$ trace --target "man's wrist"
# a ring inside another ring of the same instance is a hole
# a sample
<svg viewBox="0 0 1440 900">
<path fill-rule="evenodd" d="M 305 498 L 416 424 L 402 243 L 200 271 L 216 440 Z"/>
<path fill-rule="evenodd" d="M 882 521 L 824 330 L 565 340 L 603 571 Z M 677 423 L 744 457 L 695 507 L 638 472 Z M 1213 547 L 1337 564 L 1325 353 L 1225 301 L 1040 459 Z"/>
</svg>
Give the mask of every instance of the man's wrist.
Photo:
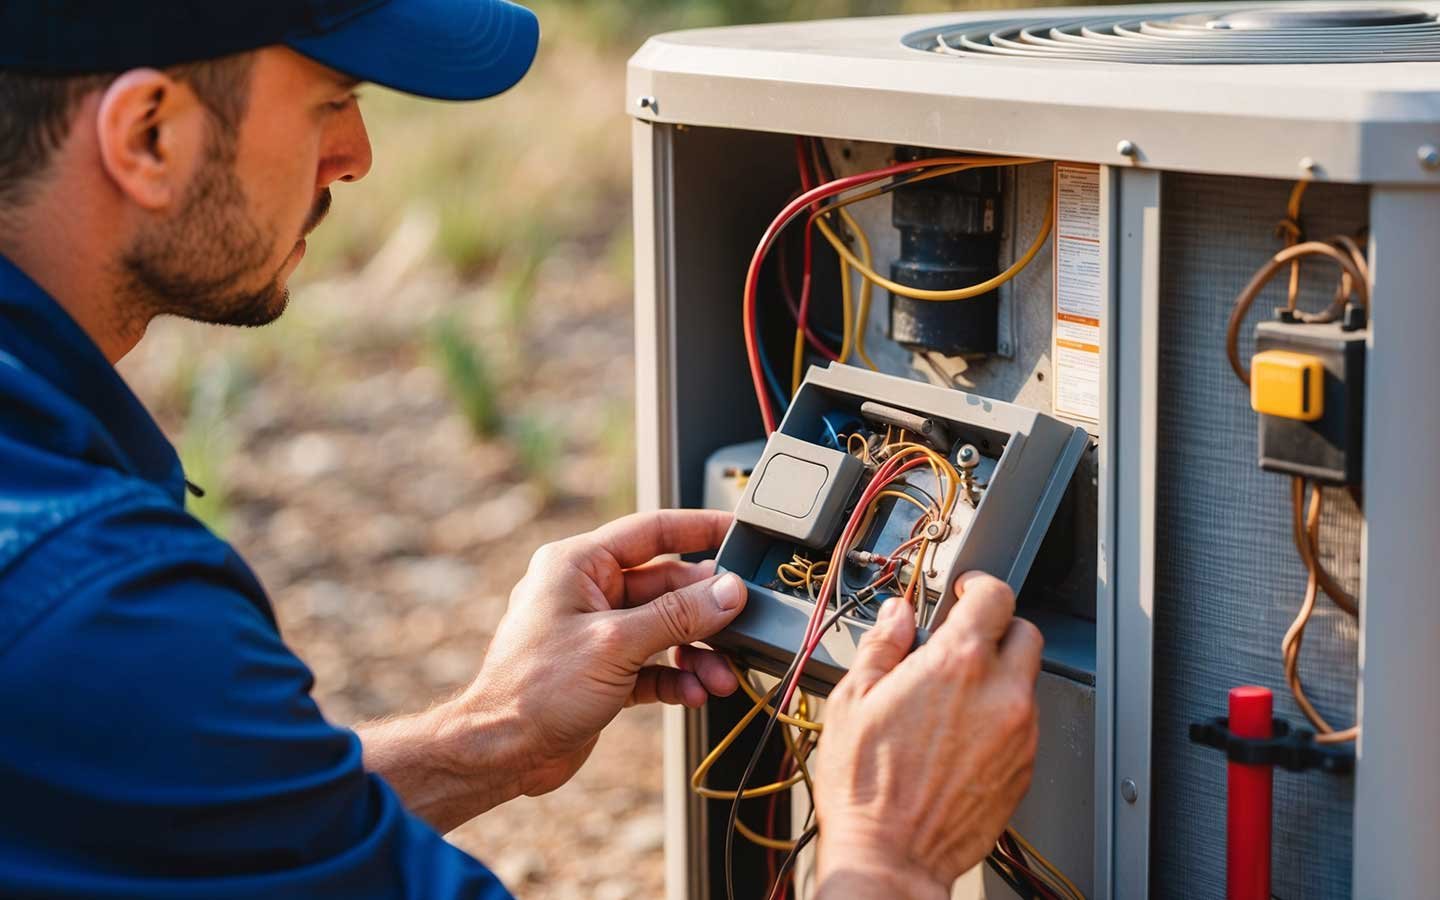
<svg viewBox="0 0 1440 900">
<path fill-rule="evenodd" d="M 838 837 L 828 841 L 822 829 L 817 868 L 817 897 L 821 900 L 898 900 L 948 900 L 950 886 L 940 882 L 911 861 L 896 854 L 893 842 L 851 841 Z"/>
<path fill-rule="evenodd" d="M 478 702 L 469 692 L 417 715 L 376 723 L 359 729 L 367 768 L 385 777 L 409 808 L 443 833 L 486 811 L 524 792 L 523 733 L 517 717 Z"/>
</svg>

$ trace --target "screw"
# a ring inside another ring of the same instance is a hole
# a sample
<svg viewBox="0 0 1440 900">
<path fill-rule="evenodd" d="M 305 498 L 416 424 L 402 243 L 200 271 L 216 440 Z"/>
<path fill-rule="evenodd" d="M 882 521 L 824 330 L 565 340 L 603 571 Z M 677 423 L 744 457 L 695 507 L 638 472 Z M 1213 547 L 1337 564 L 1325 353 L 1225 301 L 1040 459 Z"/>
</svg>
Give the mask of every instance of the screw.
<svg viewBox="0 0 1440 900">
<path fill-rule="evenodd" d="M 654 96 L 644 95 L 638 98 L 637 104 L 640 109 L 647 109 L 658 113 L 658 101 Z"/>
<path fill-rule="evenodd" d="M 1432 171 L 1440 169 L 1440 149 L 1431 144 L 1426 144 L 1419 147 L 1417 151 L 1417 158 L 1422 167 Z"/>
<path fill-rule="evenodd" d="M 1134 142 L 1128 139 L 1122 139 L 1116 146 L 1117 153 L 1128 158 L 1135 158 L 1138 154 L 1138 148 Z"/>
<path fill-rule="evenodd" d="M 1133 779 L 1127 778 L 1121 781 L 1120 790 L 1123 799 L 1130 804 L 1134 804 L 1138 798 L 1138 787 Z"/>
</svg>

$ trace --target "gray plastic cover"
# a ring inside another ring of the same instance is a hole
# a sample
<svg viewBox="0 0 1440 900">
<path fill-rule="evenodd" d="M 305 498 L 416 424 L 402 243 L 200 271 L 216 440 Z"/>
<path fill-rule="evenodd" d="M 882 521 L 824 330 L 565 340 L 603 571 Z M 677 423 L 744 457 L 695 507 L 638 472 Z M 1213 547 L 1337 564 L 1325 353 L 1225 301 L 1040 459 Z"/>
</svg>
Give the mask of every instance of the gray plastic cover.
<svg viewBox="0 0 1440 900">
<path fill-rule="evenodd" d="M 849 454 L 797 439 L 777 431 L 770 439 L 736 510 L 736 519 L 778 536 L 790 538 L 809 547 L 823 547 L 835 538 L 846 503 L 863 470 L 861 462 Z"/>
</svg>

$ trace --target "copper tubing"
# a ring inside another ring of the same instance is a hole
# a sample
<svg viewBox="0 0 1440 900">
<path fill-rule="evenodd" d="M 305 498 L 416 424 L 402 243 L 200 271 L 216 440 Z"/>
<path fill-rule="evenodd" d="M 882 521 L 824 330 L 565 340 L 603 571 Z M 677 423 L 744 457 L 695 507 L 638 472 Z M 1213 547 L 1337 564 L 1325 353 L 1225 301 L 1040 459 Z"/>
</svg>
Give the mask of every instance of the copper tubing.
<svg viewBox="0 0 1440 900">
<path fill-rule="evenodd" d="M 1250 385 L 1250 375 L 1239 359 L 1238 339 L 1243 320 L 1258 295 L 1280 270 L 1287 264 L 1307 256 L 1322 256 L 1330 259 L 1340 266 L 1342 273 L 1342 291 L 1338 292 L 1336 301 L 1320 315 L 1333 320 L 1343 312 L 1344 303 L 1353 295 L 1358 296 L 1362 304 L 1368 309 L 1369 302 L 1368 283 L 1365 272 L 1349 248 L 1359 249 L 1349 238 L 1336 238 L 1342 249 L 1329 242 L 1313 241 L 1297 244 L 1275 254 L 1252 278 L 1237 298 L 1227 325 L 1226 338 L 1226 353 L 1233 371 L 1246 386 Z"/>
<path fill-rule="evenodd" d="M 1299 658 L 1304 632 L 1314 611 L 1319 591 L 1318 568 L 1308 563 L 1313 556 L 1307 558 L 1308 577 L 1306 592 L 1299 613 L 1282 640 L 1282 649 L 1286 681 L 1299 707 L 1318 733 L 1315 740 L 1319 743 L 1339 743 L 1355 740 L 1360 732 L 1357 725 L 1338 731 L 1326 721 L 1306 695 L 1299 674 Z M 1312 490 L 1310 507 L 1305 522 L 1305 542 L 1312 544 L 1318 540 L 1318 527 L 1322 500 L 1318 484 Z M 1292 494 L 1292 508 L 1296 516 L 1300 516 L 1304 484 L 1303 479 L 1296 477 Z"/>
</svg>

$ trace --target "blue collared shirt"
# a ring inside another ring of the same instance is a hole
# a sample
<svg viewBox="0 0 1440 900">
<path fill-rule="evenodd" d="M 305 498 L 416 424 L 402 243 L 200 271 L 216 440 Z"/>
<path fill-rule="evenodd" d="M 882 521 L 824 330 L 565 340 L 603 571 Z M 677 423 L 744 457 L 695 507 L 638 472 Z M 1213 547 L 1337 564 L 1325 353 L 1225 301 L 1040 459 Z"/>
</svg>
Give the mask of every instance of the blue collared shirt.
<svg viewBox="0 0 1440 900">
<path fill-rule="evenodd" d="M 364 769 L 358 736 L 326 722 L 311 698 L 312 674 L 281 640 L 265 591 L 235 551 L 184 511 L 184 479 L 175 450 L 93 342 L 43 290 L 0 257 L 0 717 L 0 896 L 8 898 L 266 898 L 508 898 L 495 877 L 406 810 L 387 782 Z"/>
</svg>

